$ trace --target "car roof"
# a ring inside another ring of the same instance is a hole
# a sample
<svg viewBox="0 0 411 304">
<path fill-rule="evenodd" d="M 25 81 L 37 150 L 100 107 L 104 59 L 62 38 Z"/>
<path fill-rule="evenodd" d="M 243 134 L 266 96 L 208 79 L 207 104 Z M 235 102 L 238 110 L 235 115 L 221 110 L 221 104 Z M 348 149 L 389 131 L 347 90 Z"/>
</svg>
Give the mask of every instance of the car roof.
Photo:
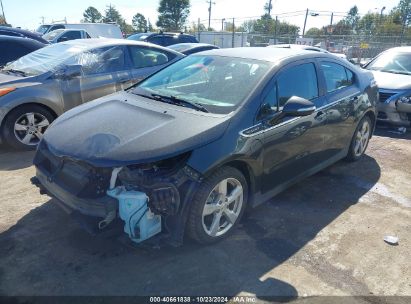
<svg viewBox="0 0 411 304">
<path fill-rule="evenodd" d="M 194 43 L 181 43 L 175 44 L 168 46 L 168 48 L 175 49 L 176 49 L 180 51 L 185 51 L 192 50 L 196 48 L 207 47 L 220 48 L 217 46 L 215 46 L 211 44 L 203 43 L 196 43 L 192 42 Z"/>
<path fill-rule="evenodd" d="M 186 49 L 190 48 L 199 47 L 209 46 L 218 48 L 218 47 L 211 44 L 203 43 L 197 43 L 191 42 L 193 43 L 180 43 L 172 45 L 173 46 L 184 46 L 188 48 Z"/>
<path fill-rule="evenodd" d="M 326 53 L 309 51 L 302 49 L 276 48 L 258 47 L 238 47 L 240 48 L 235 48 L 215 49 L 202 52 L 197 54 L 206 55 L 215 55 L 220 56 L 235 57 L 247 59 L 260 60 L 271 62 L 277 62 L 292 57 L 310 58 L 317 57 L 320 55 L 326 57 L 334 58 L 336 56 L 332 56 Z"/>
<path fill-rule="evenodd" d="M 157 35 L 172 36 L 188 36 L 193 37 L 195 36 L 185 33 L 181 33 L 175 32 L 177 33 L 169 32 L 153 32 L 152 34 L 151 32 L 149 36 Z"/>
<path fill-rule="evenodd" d="M 411 52 L 411 46 L 400 46 L 402 47 L 397 47 L 391 48 L 385 51 L 394 52 L 399 52 L 397 51 L 406 52 Z"/>
<path fill-rule="evenodd" d="M 298 49 L 309 50 L 321 52 L 328 53 L 328 51 L 324 49 L 314 46 L 307 45 L 291 44 L 279 44 L 275 45 L 270 45 L 266 47 L 275 48 L 281 48 Z"/>
<path fill-rule="evenodd" d="M 95 48 L 108 46 L 123 45 L 127 45 L 148 46 L 154 48 L 161 49 L 170 52 L 174 53 L 177 55 L 184 56 L 184 55 L 171 49 L 147 42 L 130 40 L 126 39 L 122 39 L 100 38 L 93 38 L 89 39 L 81 39 L 71 40 L 58 43 L 63 44 L 77 46 L 82 46 L 85 50 Z"/>
<path fill-rule="evenodd" d="M 4 35 L 0 35 L 0 40 L 3 41 L 11 41 L 22 42 L 27 43 L 36 44 L 40 46 L 45 46 L 45 44 L 33 39 L 25 37 L 20 37 Z"/>
</svg>

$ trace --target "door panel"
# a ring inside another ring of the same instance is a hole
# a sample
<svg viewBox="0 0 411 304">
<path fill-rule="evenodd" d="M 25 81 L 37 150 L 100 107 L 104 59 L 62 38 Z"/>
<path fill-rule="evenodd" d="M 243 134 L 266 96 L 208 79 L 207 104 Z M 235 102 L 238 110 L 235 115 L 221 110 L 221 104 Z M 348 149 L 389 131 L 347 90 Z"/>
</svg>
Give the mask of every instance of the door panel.
<svg viewBox="0 0 411 304">
<path fill-rule="evenodd" d="M 326 153 L 327 157 L 331 158 L 348 147 L 351 141 L 355 126 L 354 114 L 354 110 L 361 97 L 361 90 L 354 74 L 350 70 L 335 62 L 327 61 L 321 61 L 320 65 L 323 72 L 327 89 L 327 104 L 321 110 L 325 113 L 328 132 L 325 139 Z"/>
<path fill-rule="evenodd" d="M 319 112 L 317 111 L 309 116 L 305 117 L 290 118 L 266 131 L 263 139 L 264 149 L 264 162 L 263 160 L 264 173 L 263 192 L 266 192 L 282 184 L 293 180 L 295 177 L 316 166 L 322 162 L 324 157 L 324 133 L 326 128 L 325 119 L 319 119 Z"/>
<path fill-rule="evenodd" d="M 64 79 L 60 80 L 65 108 L 67 110 L 84 103 L 95 99 L 124 89 L 131 85 L 131 80 L 132 76 L 128 59 L 127 58 L 124 46 L 116 46 L 97 49 L 79 55 L 74 64 L 82 64 L 82 76 L 66 80 Z"/>
<path fill-rule="evenodd" d="M 324 144 L 324 132 L 326 132 L 325 115 L 320 111 L 316 110 L 313 114 L 305 117 L 287 117 L 275 125 L 270 126 L 268 122 L 269 118 L 265 120 L 265 129 L 263 138 L 264 152 L 263 151 L 264 158 L 263 162 L 264 174 L 262 189 L 262 193 L 267 193 L 273 189 L 291 181 L 300 175 L 313 168 L 322 162 L 323 158 Z M 286 101 L 292 96 L 297 96 L 311 100 L 316 105 L 323 105 L 326 101 L 325 96 L 319 96 L 319 85 L 317 79 L 317 66 L 312 62 L 303 61 L 289 65 L 282 69 L 275 78 L 274 85 L 276 87 L 265 95 L 271 100 L 276 97 L 276 101 L 270 107 L 277 105 L 274 115 L 281 111 Z M 268 103 L 263 99 L 264 104 Z M 301 80 L 296 83 L 296 79 Z"/>
</svg>

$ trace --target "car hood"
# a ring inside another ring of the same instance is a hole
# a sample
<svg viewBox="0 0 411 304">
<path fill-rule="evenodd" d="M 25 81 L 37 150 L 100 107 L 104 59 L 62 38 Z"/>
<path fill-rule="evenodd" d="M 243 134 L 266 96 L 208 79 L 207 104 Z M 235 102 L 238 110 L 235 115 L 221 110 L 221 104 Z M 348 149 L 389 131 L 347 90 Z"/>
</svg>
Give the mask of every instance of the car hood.
<svg viewBox="0 0 411 304">
<path fill-rule="evenodd" d="M 21 87 L 30 86 L 36 83 L 38 83 L 37 77 L 23 77 L 19 76 L 11 75 L 0 72 L 0 87 L 3 87 L 11 85 L 18 88 Z"/>
<path fill-rule="evenodd" d="M 66 157 L 87 162 L 95 166 L 104 167 L 110 167 L 151 162 L 175 156 L 192 150 L 215 140 L 223 135 L 230 121 L 230 117 L 200 112 L 190 109 L 167 104 L 137 96 L 130 93 L 120 92 L 99 99 L 73 109 L 60 116 L 45 133 L 43 141 L 52 153 L 60 157 Z"/>
<path fill-rule="evenodd" d="M 396 90 L 404 90 L 411 89 L 411 76 L 409 75 L 396 74 L 385 72 L 376 71 L 372 71 L 373 74 L 379 88 L 383 89 Z"/>
</svg>

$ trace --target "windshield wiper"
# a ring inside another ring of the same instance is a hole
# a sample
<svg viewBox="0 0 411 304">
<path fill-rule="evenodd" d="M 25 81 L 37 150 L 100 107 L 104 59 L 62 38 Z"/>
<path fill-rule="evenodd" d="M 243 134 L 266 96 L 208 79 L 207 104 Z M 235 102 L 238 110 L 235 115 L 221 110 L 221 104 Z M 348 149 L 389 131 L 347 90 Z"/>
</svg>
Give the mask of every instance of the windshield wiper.
<svg viewBox="0 0 411 304">
<path fill-rule="evenodd" d="M 411 72 L 402 71 L 386 70 L 381 70 L 379 71 L 384 72 L 396 74 L 407 75 L 411 75 Z"/>
<path fill-rule="evenodd" d="M 7 69 L 2 71 L 6 72 L 20 75 L 24 77 L 25 77 L 29 76 L 23 71 L 12 69 Z"/>
<path fill-rule="evenodd" d="M 187 107 L 187 106 L 196 110 L 208 113 L 209 112 L 204 106 L 199 103 L 197 103 L 179 98 L 175 96 L 167 96 L 153 93 L 149 94 L 137 93 L 133 93 L 136 94 L 136 95 L 155 100 L 171 104 L 176 105 Z"/>
<path fill-rule="evenodd" d="M 208 113 L 209 112 L 204 106 L 199 103 L 197 103 L 187 100 L 179 98 L 175 96 L 168 96 L 157 94 L 151 94 L 152 97 L 157 99 L 158 100 L 162 101 L 167 100 L 166 102 L 182 106 L 187 106 L 192 108 L 196 110 Z"/>
</svg>

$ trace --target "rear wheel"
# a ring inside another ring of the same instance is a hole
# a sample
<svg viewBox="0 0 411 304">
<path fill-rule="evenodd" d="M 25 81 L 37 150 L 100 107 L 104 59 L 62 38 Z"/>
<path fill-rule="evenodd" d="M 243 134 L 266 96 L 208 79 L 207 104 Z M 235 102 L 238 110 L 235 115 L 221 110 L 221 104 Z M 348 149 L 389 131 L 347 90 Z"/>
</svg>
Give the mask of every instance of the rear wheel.
<svg viewBox="0 0 411 304">
<path fill-rule="evenodd" d="M 212 243 L 224 238 L 230 234 L 241 219 L 246 206 L 248 194 L 248 185 L 242 173 L 236 169 L 231 167 L 223 167 L 215 172 L 214 174 L 204 180 L 195 196 L 191 207 L 187 226 L 188 234 L 195 240 L 201 243 Z"/>
<path fill-rule="evenodd" d="M 368 116 L 364 116 L 358 125 L 351 142 L 350 148 L 347 156 L 347 160 L 352 161 L 358 161 L 365 152 L 368 145 L 372 130 L 372 124 L 371 120 Z"/>
<path fill-rule="evenodd" d="M 26 150 L 31 150 L 35 149 L 37 145 L 42 138 L 45 131 L 54 119 L 54 116 L 46 109 L 37 105 L 23 105 L 11 111 L 6 117 L 2 132 L 3 138 L 8 145 L 17 149 Z"/>
</svg>

